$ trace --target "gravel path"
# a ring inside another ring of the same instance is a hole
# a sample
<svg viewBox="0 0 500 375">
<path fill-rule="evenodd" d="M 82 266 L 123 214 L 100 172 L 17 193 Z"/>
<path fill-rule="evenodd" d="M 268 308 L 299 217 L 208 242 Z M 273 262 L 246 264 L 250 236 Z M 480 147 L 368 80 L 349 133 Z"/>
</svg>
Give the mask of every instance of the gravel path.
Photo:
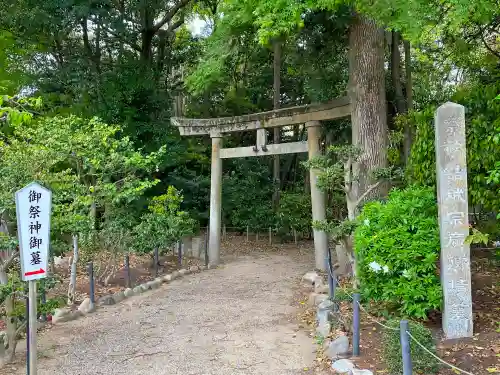
<svg viewBox="0 0 500 375">
<path fill-rule="evenodd" d="M 293 295 L 301 275 L 307 271 L 311 263 L 295 256 L 270 255 L 255 257 L 244 257 L 219 269 L 187 276 L 146 294 L 130 298 L 120 304 L 103 309 L 85 318 L 57 326 L 39 338 L 39 359 L 38 375 L 77 375 L 118 374 L 137 375 L 141 374 L 228 375 L 248 374 L 253 375 L 287 375 L 308 373 L 307 368 L 312 365 L 315 358 L 313 340 L 298 329 L 295 320 L 297 310 L 292 305 Z"/>
</svg>

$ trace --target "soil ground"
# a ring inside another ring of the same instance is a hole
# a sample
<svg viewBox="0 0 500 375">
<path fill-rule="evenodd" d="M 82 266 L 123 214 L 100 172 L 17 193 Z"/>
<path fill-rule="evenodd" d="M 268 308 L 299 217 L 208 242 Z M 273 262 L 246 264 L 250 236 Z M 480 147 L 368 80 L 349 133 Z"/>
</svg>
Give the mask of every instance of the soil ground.
<svg viewBox="0 0 500 375">
<path fill-rule="evenodd" d="M 494 249 L 473 249 L 472 254 L 472 274 L 474 329 L 474 334 L 473 338 L 462 340 L 442 341 L 441 316 L 437 314 L 424 324 L 432 330 L 436 339 L 438 356 L 447 362 L 474 375 L 493 374 L 500 374 L 500 264 L 495 258 Z M 360 368 L 372 370 L 374 374 L 389 374 L 381 358 L 383 328 L 368 317 L 366 313 L 362 312 L 361 317 L 360 349 L 361 356 L 353 360 Z M 437 374 L 442 375 L 451 375 L 460 373 L 444 365 Z M 341 308 L 344 316 L 352 316 L 352 311 L 350 303 L 343 303 Z"/>
<path fill-rule="evenodd" d="M 259 245 L 252 244 L 224 252 L 225 263 L 221 268 L 187 276 L 146 294 L 130 298 L 117 305 L 106 307 L 85 318 L 53 327 L 39 337 L 39 375 L 60 374 L 70 375 L 115 374 L 177 374 L 205 375 L 269 374 L 282 375 L 309 374 L 316 356 L 314 343 L 310 336 L 298 328 L 297 311 L 294 300 L 301 276 L 312 267 L 311 247 L 300 248 L 278 246 L 270 252 L 262 252 Z M 24 374 L 24 343 L 20 342 L 17 363 L 7 369 L 7 374 Z"/>
</svg>

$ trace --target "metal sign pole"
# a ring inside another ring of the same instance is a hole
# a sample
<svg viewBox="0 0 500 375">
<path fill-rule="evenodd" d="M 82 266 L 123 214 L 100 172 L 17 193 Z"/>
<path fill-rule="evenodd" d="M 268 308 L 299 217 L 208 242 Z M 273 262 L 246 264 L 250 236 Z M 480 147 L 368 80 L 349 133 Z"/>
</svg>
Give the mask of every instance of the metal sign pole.
<svg viewBox="0 0 500 375">
<path fill-rule="evenodd" d="M 52 203 L 52 192 L 37 183 L 33 182 L 15 193 L 17 223 L 20 253 L 21 273 L 21 279 L 29 283 L 28 300 L 28 319 L 27 340 L 28 352 L 27 369 L 28 375 L 37 375 L 37 342 L 36 337 L 38 325 L 37 318 L 37 280 L 47 277 L 50 234 L 50 222 Z"/>
<path fill-rule="evenodd" d="M 29 367 L 30 371 L 29 375 L 37 375 L 37 340 L 36 336 L 37 332 L 37 284 L 36 280 L 30 280 L 29 283 Z"/>
</svg>

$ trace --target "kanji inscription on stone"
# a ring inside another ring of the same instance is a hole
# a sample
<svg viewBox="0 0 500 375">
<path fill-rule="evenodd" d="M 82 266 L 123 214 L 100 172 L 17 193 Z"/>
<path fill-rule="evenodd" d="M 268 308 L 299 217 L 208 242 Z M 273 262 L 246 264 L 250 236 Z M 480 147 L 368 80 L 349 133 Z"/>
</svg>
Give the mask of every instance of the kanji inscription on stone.
<svg viewBox="0 0 500 375">
<path fill-rule="evenodd" d="M 465 111 L 463 106 L 449 102 L 438 108 L 435 118 L 435 134 L 437 186 L 441 251 L 441 279 L 444 300 L 443 307 L 443 329 L 446 339 L 451 339 L 469 337 L 473 335 L 470 257 L 470 247 L 463 242 L 469 233 L 468 214 L 467 177 L 465 124 Z"/>
</svg>

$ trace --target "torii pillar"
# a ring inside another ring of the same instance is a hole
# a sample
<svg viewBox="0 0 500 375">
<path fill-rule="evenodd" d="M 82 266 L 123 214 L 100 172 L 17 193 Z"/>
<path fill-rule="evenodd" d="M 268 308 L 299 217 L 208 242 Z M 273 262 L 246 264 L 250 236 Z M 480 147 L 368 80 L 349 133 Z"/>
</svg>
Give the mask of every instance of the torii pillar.
<svg viewBox="0 0 500 375">
<path fill-rule="evenodd" d="M 191 119 L 175 117 L 171 119 L 173 125 L 178 127 L 181 134 L 190 136 L 211 135 L 212 146 L 209 237 L 208 253 L 210 265 L 217 265 L 220 261 L 221 225 L 222 171 L 222 159 L 300 153 L 308 153 L 310 159 L 320 154 L 319 140 L 320 136 L 320 121 L 347 117 L 351 115 L 350 100 L 346 97 L 319 104 L 310 104 L 247 115 L 212 119 Z M 301 124 L 306 124 L 308 132 L 308 142 L 303 141 L 274 144 L 267 144 L 266 131 L 273 128 Z M 324 193 L 319 190 L 316 183 L 318 174 L 317 170 L 310 170 L 312 213 L 313 221 L 321 221 L 326 218 L 325 199 Z M 243 131 L 256 131 L 257 135 L 256 145 L 248 147 L 222 148 L 222 138 L 223 134 Z M 328 247 L 327 234 L 319 230 L 313 230 L 315 251 L 315 267 L 320 270 L 326 270 L 326 258 Z"/>
<path fill-rule="evenodd" d="M 312 216 L 313 222 L 318 221 L 322 221 L 326 219 L 326 203 L 325 194 L 317 187 L 318 171 L 314 169 L 310 169 L 310 184 L 311 196 Z M 324 230 L 318 230 L 313 228 L 315 255 L 315 267 L 320 270 L 326 270 L 326 260 L 328 249 L 328 237 Z M 321 124 L 319 121 L 308 121 L 306 125 L 308 136 L 308 156 L 309 160 L 321 154 L 319 142 L 320 142 Z"/>
<path fill-rule="evenodd" d="M 209 235 L 209 245 L 208 249 L 209 261 L 210 265 L 215 265 L 219 264 L 220 260 L 221 228 L 222 188 L 222 160 L 220 154 L 223 142 L 222 134 L 219 132 L 211 132 L 210 134 L 212 143 L 211 158 L 211 176 L 210 199 Z"/>
</svg>

